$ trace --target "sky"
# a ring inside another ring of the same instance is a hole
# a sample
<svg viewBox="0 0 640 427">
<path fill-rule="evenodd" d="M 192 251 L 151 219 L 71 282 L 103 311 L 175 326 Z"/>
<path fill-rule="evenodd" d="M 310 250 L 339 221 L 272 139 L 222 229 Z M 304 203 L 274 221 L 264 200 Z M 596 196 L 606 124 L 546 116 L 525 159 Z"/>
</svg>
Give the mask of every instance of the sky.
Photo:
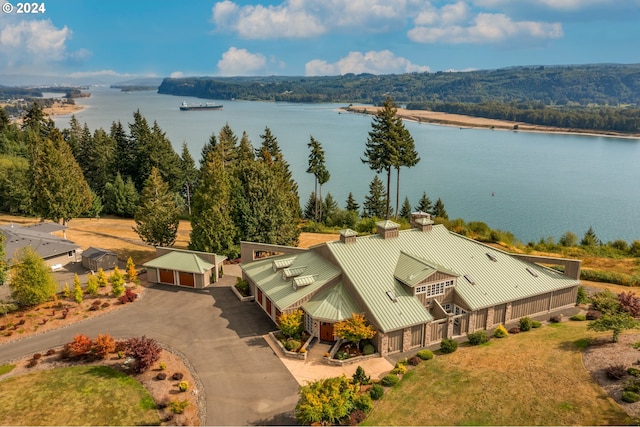
<svg viewBox="0 0 640 427">
<path fill-rule="evenodd" d="M 37 3 L 36 13 L 19 13 L 19 2 L 0 0 L 0 84 L 109 83 L 144 77 L 221 76 L 250 76 L 273 75 L 298 76 L 336 75 L 349 73 L 396 74 L 412 72 L 463 71 L 525 65 L 547 65 L 605 63 L 640 63 L 640 0 L 253 0 L 191 1 L 143 0 L 49 0 Z"/>
</svg>

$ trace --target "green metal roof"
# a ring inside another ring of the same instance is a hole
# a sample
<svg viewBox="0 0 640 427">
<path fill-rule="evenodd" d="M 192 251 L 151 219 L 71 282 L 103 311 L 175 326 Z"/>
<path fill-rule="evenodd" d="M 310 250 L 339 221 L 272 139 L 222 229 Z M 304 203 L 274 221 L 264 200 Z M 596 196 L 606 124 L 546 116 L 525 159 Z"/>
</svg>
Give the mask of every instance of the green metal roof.
<svg viewBox="0 0 640 427">
<path fill-rule="evenodd" d="M 423 267 L 430 266 L 459 276 L 455 291 L 471 310 L 475 310 L 577 285 L 577 281 L 547 268 L 518 259 L 504 252 L 448 231 L 443 225 L 434 225 L 431 231 L 425 232 L 416 229 L 400 231 L 398 237 L 385 239 L 377 235 L 358 237 L 356 243 L 346 244 L 338 241 L 327 243 L 327 246 L 369 311 L 374 318 L 370 320 L 384 332 L 391 331 L 432 320 L 431 316 L 412 294 L 412 290 L 396 279 L 396 270 L 406 278 L 409 266 Z M 395 295 L 397 302 L 392 301 L 387 291 Z M 527 267 L 538 274 L 537 278 L 527 271 Z M 473 277 L 473 284 L 462 276 Z M 491 254 L 497 261 L 490 259 L 487 253 Z"/>
<path fill-rule="evenodd" d="M 362 311 L 354 301 L 350 294 L 347 291 L 344 285 L 341 282 L 325 290 L 321 291 L 302 306 L 305 311 L 314 318 L 322 321 L 331 322 L 336 322 L 344 320 L 351 317 L 353 313 L 359 313 Z"/>
<path fill-rule="evenodd" d="M 401 251 L 398 259 L 394 273 L 394 277 L 403 283 L 408 286 L 413 287 L 420 283 L 438 271 L 449 274 L 453 276 L 457 276 L 459 275 L 443 267 L 411 255 Z"/>
<path fill-rule="evenodd" d="M 215 264 L 211 264 L 203 259 L 195 253 L 179 251 L 172 251 L 150 261 L 142 265 L 148 268 L 158 268 L 162 269 L 202 274 L 209 270 L 215 268 Z M 215 259 L 218 259 L 217 254 Z"/>
<path fill-rule="evenodd" d="M 281 311 L 302 299 L 316 292 L 329 282 L 340 275 L 340 270 L 316 253 L 312 251 L 304 251 L 293 256 L 289 254 L 241 264 L 242 269 L 245 273 Z M 283 279 L 282 270 L 274 271 L 273 265 L 281 265 L 291 269 L 296 269 L 305 266 L 304 276 L 287 280 Z M 295 290 L 292 282 L 297 279 L 300 284 Z"/>
</svg>

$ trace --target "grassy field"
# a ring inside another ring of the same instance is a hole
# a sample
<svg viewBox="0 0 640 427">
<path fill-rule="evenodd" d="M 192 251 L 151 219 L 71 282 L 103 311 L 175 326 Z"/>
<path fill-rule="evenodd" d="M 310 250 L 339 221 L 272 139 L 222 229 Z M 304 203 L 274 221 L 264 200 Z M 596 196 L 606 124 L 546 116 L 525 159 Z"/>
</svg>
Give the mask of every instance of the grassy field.
<svg viewBox="0 0 640 427">
<path fill-rule="evenodd" d="M 456 353 L 438 356 L 432 360 L 422 363 L 408 373 L 394 389 L 388 391 L 366 420 L 365 425 L 628 425 L 630 420 L 624 411 L 593 381 L 583 366 L 581 352 L 595 333 L 586 330 L 586 322 L 563 322 L 498 340 L 494 339 L 479 347 L 461 346 Z"/>
<path fill-rule="evenodd" d="M 147 391 L 134 379 L 110 368 L 97 366 L 77 366 L 36 372 L 8 379 L 0 382 L 0 420 L 3 425 L 160 425 L 160 419 L 153 400 Z"/>
</svg>

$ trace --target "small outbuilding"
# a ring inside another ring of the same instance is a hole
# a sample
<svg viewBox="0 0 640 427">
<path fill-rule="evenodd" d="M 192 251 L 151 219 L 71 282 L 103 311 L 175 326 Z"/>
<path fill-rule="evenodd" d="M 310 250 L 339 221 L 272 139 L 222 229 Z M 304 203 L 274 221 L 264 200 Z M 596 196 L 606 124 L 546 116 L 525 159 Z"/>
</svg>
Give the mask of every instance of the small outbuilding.
<svg viewBox="0 0 640 427">
<path fill-rule="evenodd" d="M 109 270 L 114 269 L 117 264 L 117 253 L 104 249 L 94 247 L 90 247 L 81 253 L 81 262 L 83 267 L 92 271 L 97 271 L 101 268 L 104 270 Z"/>
<path fill-rule="evenodd" d="M 224 256 L 210 253 L 177 249 L 164 247 L 156 247 L 156 253 L 157 257 L 150 261 L 142 265 L 147 268 L 147 278 L 149 282 L 175 285 L 201 289 L 206 287 L 214 283 L 221 277 L 223 261 L 227 258 Z"/>
</svg>

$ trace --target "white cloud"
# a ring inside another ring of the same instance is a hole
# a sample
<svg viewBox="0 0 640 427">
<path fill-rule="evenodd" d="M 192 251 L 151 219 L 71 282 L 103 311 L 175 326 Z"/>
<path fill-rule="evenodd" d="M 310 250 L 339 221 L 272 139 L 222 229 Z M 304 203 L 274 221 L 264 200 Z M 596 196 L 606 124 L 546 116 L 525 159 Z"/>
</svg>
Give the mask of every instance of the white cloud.
<svg viewBox="0 0 640 427">
<path fill-rule="evenodd" d="M 185 76 L 184 72 L 180 71 L 175 71 L 171 73 L 170 74 L 170 78 L 181 78 Z"/>
<path fill-rule="evenodd" d="M 71 32 L 66 26 L 62 28 L 57 28 L 52 24 L 50 20 L 25 20 L 15 23 L 6 23 L 0 31 L 0 51 L 6 56 L 9 63 L 26 61 L 31 62 L 45 62 L 51 60 L 56 61 L 64 59 L 67 55 L 65 42 L 71 37 Z"/>
<path fill-rule="evenodd" d="M 639 0 L 518 0 L 517 2 L 519 6 L 524 3 L 530 3 L 537 6 L 541 6 L 556 10 L 573 11 L 587 8 L 592 6 L 601 5 L 614 5 L 618 6 L 622 3 L 633 3 L 640 4 Z M 517 1 L 511 0 L 473 0 L 474 4 L 481 7 L 494 8 L 509 5 L 515 5 Z"/>
<path fill-rule="evenodd" d="M 406 58 L 395 56 L 390 50 L 384 50 L 380 51 L 370 51 L 365 53 L 357 52 L 351 52 L 345 57 L 334 63 L 329 63 L 323 60 L 316 59 L 305 63 L 305 73 L 307 76 L 330 75 L 341 75 L 349 73 L 359 74 L 361 73 L 384 74 L 419 72 L 424 72 L 430 70 L 428 66 L 422 66 L 414 64 Z"/>
<path fill-rule="evenodd" d="M 67 75 L 74 79 L 82 79 L 91 78 L 106 77 L 131 78 L 158 77 L 154 74 L 143 74 L 121 73 L 115 71 L 110 69 L 103 70 L 81 72 L 74 72 Z"/>
<path fill-rule="evenodd" d="M 405 26 L 407 18 L 414 15 L 425 4 L 424 0 L 284 0 L 278 5 L 252 5 L 240 6 L 229 0 L 225 0 L 214 4 L 212 18 L 218 30 L 236 31 L 241 37 L 249 39 L 296 38 L 306 38 L 319 36 L 335 30 L 384 31 L 391 25 Z"/>
<path fill-rule="evenodd" d="M 453 43 L 488 43 L 501 42 L 516 38 L 552 39 L 562 37 L 563 31 L 560 23 L 549 23 L 533 21 L 514 21 L 506 15 L 502 14 L 479 13 L 466 25 L 433 26 L 419 25 L 408 31 L 408 37 L 413 41 L 423 43 L 434 43 L 438 42 Z"/>
<path fill-rule="evenodd" d="M 239 49 L 231 46 L 222 56 L 222 59 L 218 61 L 217 66 L 220 75 L 232 76 L 243 75 L 254 75 L 265 71 L 266 67 L 267 61 L 264 55 L 257 53 L 252 53 L 244 49 Z"/>
</svg>

